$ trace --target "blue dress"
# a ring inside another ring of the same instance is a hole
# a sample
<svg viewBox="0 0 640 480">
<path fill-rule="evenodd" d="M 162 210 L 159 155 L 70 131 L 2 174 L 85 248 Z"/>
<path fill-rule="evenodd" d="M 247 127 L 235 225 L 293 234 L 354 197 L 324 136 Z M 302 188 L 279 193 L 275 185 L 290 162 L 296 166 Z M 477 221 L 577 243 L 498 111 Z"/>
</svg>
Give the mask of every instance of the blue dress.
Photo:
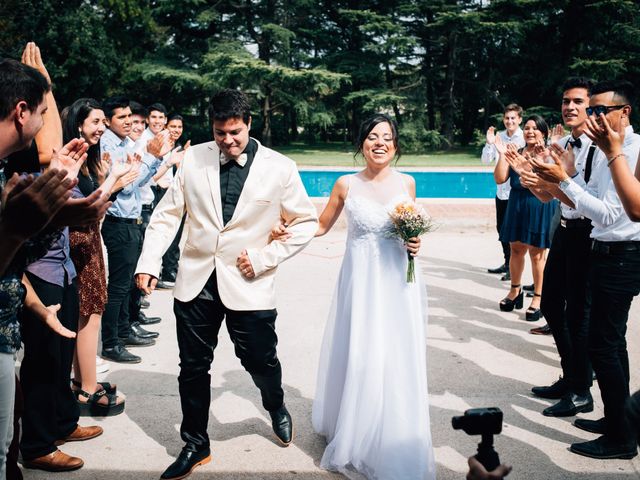
<svg viewBox="0 0 640 480">
<path fill-rule="evenodd" d="M 551 243 L 551 222 L 557 207 L 557 200 L 553 200 L 547 203 L 542 202 L 526 188 L 521 185 L 519 175 L 510 167 L 509 172 L 511 191 L 503 224 L 500 233 L 500 242 L 513 242 L 518 241 L 539 248 L 549 248 Z"/>
</svg>

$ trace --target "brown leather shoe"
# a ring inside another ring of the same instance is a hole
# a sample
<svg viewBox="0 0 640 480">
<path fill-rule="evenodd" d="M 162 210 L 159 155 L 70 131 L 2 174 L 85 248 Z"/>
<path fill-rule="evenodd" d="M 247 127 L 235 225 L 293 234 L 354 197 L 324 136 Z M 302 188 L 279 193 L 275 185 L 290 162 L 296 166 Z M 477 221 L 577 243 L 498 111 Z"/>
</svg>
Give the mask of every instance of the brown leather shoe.
<svg viewBox="0 0 640 480">
<path fill-rule="evenodd" d="M 72 471 L 81 468 L 84 464 L 83 460 L 79 458 L 70 456 L 59 450 L 55 450 L 55 451 L 47 455 L 30 460 L 23 460 L 23 467 L 31 469 L 37 469 L 52 472 Z"/>
<path fill-rule="evenodd" d="M 83 427 L 78 425 L 74 431 L 68 436 L 63 440 L 67 442 L 74 441 L 83 441 L 91 439 L 97 437 L 103 433 L 103 429 L 99 426 L 93 426 Z"/>
</svg>

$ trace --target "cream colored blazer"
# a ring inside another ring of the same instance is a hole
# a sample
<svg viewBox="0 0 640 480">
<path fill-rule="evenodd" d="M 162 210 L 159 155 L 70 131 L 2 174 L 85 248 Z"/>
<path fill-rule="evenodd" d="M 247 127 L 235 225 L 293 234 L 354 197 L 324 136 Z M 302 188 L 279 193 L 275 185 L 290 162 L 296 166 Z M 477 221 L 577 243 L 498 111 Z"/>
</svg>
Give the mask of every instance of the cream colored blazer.
<svg viewBox="0 0 640 480">
<path fill-rule="evenodd" d="M 175 298 L 184 302 L 192 300 L 200 293 L 213 271 L 217 270 L 218 289 L 222 301 L 227 308 L 238 311 L 271 309 L 276 307 L 274 277 L 278 265 L 301 250 L 310 242 L 318 228 L 317 212 L 307 195 L 294 161 L 266 147 L 259 145 L 233 216 L 227 225 L 223 225 L 219 178 L 219 149 L 214 141 L 190 147 L 171 186 L 155 209 L 146 232 L 142 251 L 135 273 L 146 273 L 158 278 L 161 268 L 162 258 L 176 234 L 184 212 L 188 214 L 187 238 L 180 259 L 176 283 L 173 293 Z M 236 266 L 237 257 L 246 248 L 256 275 L 252 280 L 244 278 Z M 281 219 L 285 220 L 292 235 L 286 242 L 270 241 L 270 231 Z"/>
</svg>

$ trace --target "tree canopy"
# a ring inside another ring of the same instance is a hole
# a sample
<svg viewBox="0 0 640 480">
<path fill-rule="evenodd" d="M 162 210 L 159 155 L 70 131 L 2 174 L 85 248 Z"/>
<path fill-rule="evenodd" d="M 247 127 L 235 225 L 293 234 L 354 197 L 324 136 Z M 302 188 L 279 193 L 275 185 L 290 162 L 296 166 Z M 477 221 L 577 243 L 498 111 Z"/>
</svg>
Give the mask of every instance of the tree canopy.
<svg viewBox="0 0 640 480">
<path fill-rule="evenodd" d="M 209 95 L 219 88 L 242 88 L 253 101 L 253 133 L 267 144 L 286 144 L 294 141 L 351 140 L 363 118 L 374 111 L 389 112 L 399 123 L 404 146 L 415 151 L 473 143 L 479 132 L 496 123 L 504 105 L 515 101 L 528 110 L 544 113 L 552 123 L 559 120 L 560 86 L 566 77 L 579 74 L 599 80 L 624 78 L 640 86 L 640 10 L 635 0 L 397 0 L 59 0 L 4 0 L 0 9 L 0 52 L 18 59 L 26 41 L 37 41 L 51 74 L 58 102 L 63 106 L 84 95 L 99 99 L 120 92 L 144 104 L 160 101 L 185 117 L 190 136 L 197 142 L 210 138 L 205 112 Z"/>
</svg>

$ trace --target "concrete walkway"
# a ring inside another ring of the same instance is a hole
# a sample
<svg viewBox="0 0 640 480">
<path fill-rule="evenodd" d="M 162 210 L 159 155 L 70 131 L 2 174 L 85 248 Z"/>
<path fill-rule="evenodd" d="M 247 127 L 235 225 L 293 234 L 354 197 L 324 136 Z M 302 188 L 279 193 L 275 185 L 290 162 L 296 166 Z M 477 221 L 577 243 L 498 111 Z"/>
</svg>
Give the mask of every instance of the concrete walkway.
<svg viewBox="0 0 640 480">
<path fill-rule="evenodd" d="M 496 308 L 509 287 L 485 269 L 500 264 L 500 249 L 492 222 L 490 204 L 482 203 L 468 206 L 473 215 L 446 215 L 452 209 L 442 204 L 431 208 L 442 228 L 426 237 L 419 267 L 426 280 L 430 301 L 430 314 L 427 341 L 432 436 L 438 468 L 438 479 L 463 479 L 468 456 L 474 453 L 479 439 L 451 429 L 451 417 L 473 407 L 498 406 L 505 414 L 504 432 L 495 439 L 500 459 L 515 466 L 509 479 L 581 479 L 596 480 L 639 478 L 640 461 L 597 461 L 569 453 L 568 444 L 596 437 L 571 426 L 572 419 L 546 418 L 539 412 L 552 403 L 529 395 L 531 386 L 552 383 L 559 375 L 558 357 L 551 337 L 529 335 L 528 329 L 543 322 L 527 323 L 523 311 L 505 314 Z M 310 419 L 318 354 L 325 321 L 343 252 L 345 229 L 338 228 L 313 243 L 301 254 L 282 265 L 278 279 L 279 302 L 278 309 L 279 356 L 283 365 L 286 400 L 297 428 L 294 442 L 288 449 L 279 448 L 272 435 L 268 415 L 262 408 L 258 392 L 234 355 L 227 333 L 222 329 L 212 373 L 212 400 L 209 430 L 212 443 L 213 462 L 196 470 L 190 479 L 321 479 L 344 478 L 318 468 L 325 441 L 313 432 Z M 62 451 L 84 458 L 85 468 L 64 475 L 25 470 L 25 479 L 156 479 L 178 454 L 182 446 L 178 431 L 181 417 L 177 385 L 178 361 L 170 291 L 154 292 L 147 314 L 163 316 L 163 322 L 156 326 L 161 335 L 156 346 L 132 350 L 143 357 L 143 363 L 136 366 L 113 364 L 104 379 L 116 383 L 127 396 L 127 410 L 120 416 L 103 419 L 81 419 L 82 424 L 102 424 L 106 433 L 95 440 L 61 446 Z M 628 337 L 632 370 L 632 390 L 640 388 L 640 349 L 638 342 L 640 307 L 635 302 L 630 316 Z M 599 418 L 603 413 L 597 385 L 593 390 L 597 409 L 587 418 Z M 524 283 L 531 283 L 530 272 L 526 272 Z"/>
</svg>

